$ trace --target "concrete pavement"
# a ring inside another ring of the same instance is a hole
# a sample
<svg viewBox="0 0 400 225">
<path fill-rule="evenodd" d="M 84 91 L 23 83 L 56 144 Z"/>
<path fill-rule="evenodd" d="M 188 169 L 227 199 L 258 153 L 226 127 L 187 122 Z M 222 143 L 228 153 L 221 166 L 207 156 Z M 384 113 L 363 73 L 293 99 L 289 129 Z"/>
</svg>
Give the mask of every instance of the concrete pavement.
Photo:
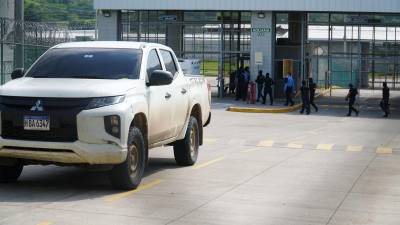
<svg viewBox="0 0 400 225">
<path fill-rule="evenodd" d="M 205 130 L 205 145 L 201 147 L 198 163 L 193 167 L 179 167 L 175 165 L 171 147 L 159 148 L 151 151 L 149 167 L 138 190 L 127 192 L 114 191 L 109 183 L 106 171 L 71 168 L 32 166 L 26 167 L 18 184 L 0 184 L 0 224 L 14 225 L 19 224 L 47 225 L 54 224 L 203 224 L 324 225 L 400 225 L 400 135 L 399 131 L 400 115 L 395 113 L 391 119 L 382 119 L 376 111 L 365 111 L 357 118 L 345 118 L 346 110 L 337 108 L 324 108 L 318 114 L 300 115 L 296 112 L 285 114 L 251 114 L 226 112 L 223 103 L 213 104 L 213 121 Z"/>
</svg>

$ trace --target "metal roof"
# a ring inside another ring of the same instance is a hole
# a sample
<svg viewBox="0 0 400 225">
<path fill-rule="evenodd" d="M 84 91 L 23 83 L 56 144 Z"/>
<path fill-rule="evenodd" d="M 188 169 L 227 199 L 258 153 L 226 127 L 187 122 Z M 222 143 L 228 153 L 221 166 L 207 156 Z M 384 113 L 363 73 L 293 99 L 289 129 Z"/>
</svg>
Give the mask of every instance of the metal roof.
<svg viewBox="0 0 400 225">
<path fill-rule="evenodd" d="M 250 11 L 295 11 L 348 12 L 365 12 L 396 13 L 400 13 L 400 0 L 112 0 L 94 0 L 94 9 L 118 9 L 141 10 L 227 10 Z"/>
</svg>

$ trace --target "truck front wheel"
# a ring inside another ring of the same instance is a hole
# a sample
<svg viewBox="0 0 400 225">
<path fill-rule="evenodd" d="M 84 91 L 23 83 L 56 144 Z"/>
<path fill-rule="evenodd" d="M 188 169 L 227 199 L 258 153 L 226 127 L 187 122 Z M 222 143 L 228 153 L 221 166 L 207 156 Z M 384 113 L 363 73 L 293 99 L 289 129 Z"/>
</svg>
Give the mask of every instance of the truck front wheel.
<svg viewBox="0 0 400 225">
<path fill-rule="evenodd" d="M 129 190 L 137 188 L 141 181 L 144 171 L 146 162 L 144 140 L 143 136 L 140 130 L 134 127 L 130 130 L 128 138 L 128 148 L 126 160 L 122 163 L 118 165 L 114 166 L 111 172 L 111 181 L 114 187 L 118 189 Z"/>
<path fill-rule="evenodd" d="M 16 182 L 18 178 L 19 178 L 21 174 L 23 169 L 23 165 L 19 163 L 16 164 L 11 166 L 0 166 L 0 183 L 7 183 Z"/>
<path fill-rule="evenodd" d="M 185 136 L 186 137 L 182 140 L 177 141 L 174 145 L 174 152 L 175 160 L 178 165 L 185 166 L 189 166 L 194 165 L 196 161 L 198 156 L 199 144 L 199 131 L 198 122 L 196 118 L 192 116 L 191 115 L 189 122 L 187 130 Z"/>
</svg>

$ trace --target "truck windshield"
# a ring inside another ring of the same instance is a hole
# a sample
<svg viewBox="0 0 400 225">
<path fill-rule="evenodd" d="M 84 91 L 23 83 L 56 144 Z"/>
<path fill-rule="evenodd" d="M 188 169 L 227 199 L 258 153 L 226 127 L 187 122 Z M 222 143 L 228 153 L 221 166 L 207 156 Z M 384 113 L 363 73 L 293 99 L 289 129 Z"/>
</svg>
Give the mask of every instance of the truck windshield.
<svg viewBox="0 0 400 225">
<path fill-rule="evenodd" d="M 55 48 L 48 51 L 39 59 L 27 73 L 26 77 L 41 78 L 69 78 L 92 79 L 138 79 L 139 77 L 142 52 L 141 50 L 133 49 L 118 49 L 96 48 L 71 48 L 59 49 Z"/>
</svg>

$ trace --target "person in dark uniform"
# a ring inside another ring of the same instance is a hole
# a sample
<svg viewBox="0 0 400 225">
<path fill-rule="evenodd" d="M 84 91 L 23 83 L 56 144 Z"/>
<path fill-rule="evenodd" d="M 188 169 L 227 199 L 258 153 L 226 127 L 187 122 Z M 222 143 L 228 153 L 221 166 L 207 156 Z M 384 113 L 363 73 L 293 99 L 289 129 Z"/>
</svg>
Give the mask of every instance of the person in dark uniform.
<svg viewBox="0 0 400 225">
<path fill-rule="evenodd" d="M 264 71 L 260 70 L 256 80 L 255 82 L 257 83 L 258 92 L 257 97 L 257 102 L 259 102 L 260 98 L 264 98 L 262 94 L 263 88 L 264 88 L 265 78 L 263 74 L 263 72 Z"/>
<path fill-rule="evenodd" d="M 236 75 L 237 71 L 234 71 L 230 73 L 229 82 L 229 94 L 234 94 L 235 92 L 236 85 L 235 83 Z"/>
<path fill-rule="evenodd" d="M 347 96 L 346 97 L 346 101 L 349 101 L 349 111 L 347 115 L 349 117 L 351 116 L 353 111 L 356 113 L 356 116 L 360 115 L 358 110 L 354 108 L 355 100 L 356 102 L 356 97 L 358 94 L 358 89 L 356 88 L 354 88 L 353 84 L 349 84 L 349 91 Z"/>
<path fill-rule="evenodd" d="M 310 105 L 314 108 L 316 112 L 318 112 L 318 108 L 315 103 L 314 101 L 315 99 L 315 95 L 317 87 L 316 83 L 314 83 L 313 78 L 309 78 L 309 82 L 310 94 Z"/>
<path fill-rule="evenodd" d="M 245 82 L 244 71 L 242 67 L 237 71 L 236 78 L 237 82 L 236 91 L 236 101 L 243 98 L 243 91 L 245 84 Z"/>
<path fill-rule="evenodd" d="M 390 94 L 390 90 L 387 85 L 387 82 L 384 82 L 383 85 L 382 94 L 383 92 L 383 97 L 380 103 L 380 106 L 383 112 L 385 113 L 383 117 L 387 118 L 389 116 L 390 112 L 390 106 L 389 102 Z"/>
<path fill-rule="evenodd" d="M 244 78 L 244 83 L 243 87 L 242 92 L 243 101 L 246 101 L 247 97 L 248 87 L 250 80 L 250 74 L 249 67 L 247 67 L 242 71 Z"/>
<path fill-rule="evenodd" d="M 300 91 L 298 92 L 296 98 L 300 93 L 301 95 L 302 103 L 302 107 L 300 113 L 303 114 L 305 109 L 308 116 L 310 113 L 310 89 L 307 85 L 305 80 L 302 81 L 302 86 L 300 87 Z"/>
<path fill-rule="evenodd" d="M 274 82 L 272 78 L 270 78 L 270 74 L 268 72 L 266 75 L 265 82 L 264 93 L 263 100 L 263 104 L 266 104 L 266 99 L 268 94 L 270 98 L 270 104 L 272 107 L 273 103 L 272 87 L 274 84 Z"/>
</svg>

